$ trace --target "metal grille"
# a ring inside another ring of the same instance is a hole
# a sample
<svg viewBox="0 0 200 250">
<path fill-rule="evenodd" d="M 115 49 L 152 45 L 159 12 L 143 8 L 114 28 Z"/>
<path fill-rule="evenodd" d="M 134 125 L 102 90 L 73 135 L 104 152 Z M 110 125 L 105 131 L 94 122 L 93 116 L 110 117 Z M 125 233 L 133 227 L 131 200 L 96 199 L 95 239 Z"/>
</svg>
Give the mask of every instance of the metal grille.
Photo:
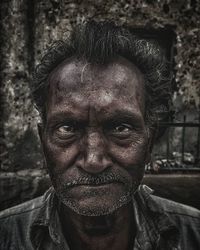
<svg viewBox="0 0 200 250">
<path fill-rule="evenodd" d="M 187 122 L 187 117 L 183 116 L 182 122 L 169 122 L 160 124 L 161 127 L 168 127 L 166 134 L 165 147 L 166 149 L 163 155 L 159 159 L 153 158 L 152 162 L 146 167 L 146 172 L 155 173 L 161 173 L 186 172 L 193 173 L 200 172 L 200 113 L 198 122 Z M 177 127 L 181 129 L 180 148 L 179 152 L 171 152 L 172 147 L 170 137 L 170 130 Z M 192 144 L 195 144 L 195 149 L 192 155 L 185 150 L 187 142 L 186 131 L 189 128 L 194 128 L 197 132 L 197 137 L 194 137 L 196 141 Z"/>
</svg>

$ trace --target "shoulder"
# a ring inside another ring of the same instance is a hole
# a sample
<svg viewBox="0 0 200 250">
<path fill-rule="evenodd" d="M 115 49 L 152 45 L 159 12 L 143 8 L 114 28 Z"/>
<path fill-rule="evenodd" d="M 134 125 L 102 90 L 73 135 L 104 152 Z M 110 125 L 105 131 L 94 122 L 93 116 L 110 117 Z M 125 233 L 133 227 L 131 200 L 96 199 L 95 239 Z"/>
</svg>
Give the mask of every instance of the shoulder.
<svg viewBox="0 0 200 250">
<path fill-rule="evenodd" d="M 38 209 L 42 206 L 42 197 L 40 197 L 24 203 L 14 207 L 5 210 L 0 212 L 0 249 L 15 249 L 19 247 L 19 248 L 28 249 L 32 249 L 32 245 L 30 244 L 29 235 L 30 230 L 31 226 L 32 223 L 37 214 Z"/>
<path fill-rule="evenodd" d="M 158 227 L 162 225 L 166 226 L 170 225 L 177 229 L 179 237 L 179 243 L 181 247 L 180 249 L 200 249 L 200 212 L 199 210 L 189 206 L 175 202 L 174 201 L 159 197 L 152 194 L 153 193 L 151 189 L 143 186 L 140 189 L 141 198 L 144 205 L 149 213 L 147 214 L 154 214 L 154 222 L 156 222 Z"/>
<path fill-rule="evenodd" d="M 153 190 L 152 190 L 148 187 L 144 185 L 140 187 L 140 191 L 141 197 L 145 206 L 150 211 L 158 215 L 167 215 L 168 219 L 181 231 L 184 231 L 184 233 L 187 231 L 191 233 L 193 231 L 198 234 L 200 238 L 200 211 L 197 209 L 180 203 L 153 195 Z"/>
<path fill-rule="evenodd" d="M 157 208 L 160 213 L 162 213 L 167 214 L 167 215 L 172 222 L 176 225 L 180 232 L 182 232 L 182 235 L 196 235 L 195 238 L 198 236 L 200 239 L 200 212 L 199 210 L 189 206 L 182 204 L 166 199 L 152 195 L 150 195 L 153 201 L 157 204 Z"/>
<path fill-rule="evenodd" d="M 50 203 L 53 197 L 53 192 L 51 188 L 42 196 L 21 204 L 17 206 L 10 208 L 0 212 L 0 249 L 32 249 L 31 236 L 32 228 L 35 223 L 41 223 L 45 222 L 49 214 Z"/>
<path fill-rule="evenodd" d="M 194 219 L 200 222 L 200 212 L 198 209 L 170 200 L 153 195 L 150 195 L 150 196 L 154 202 L 158 205 L 158 210 L 161 211 L 161 210 L 168 214 L 172 216 L 178 216 L 187 218 Z"/>
<path fill-rule="evenodd" d="M 39 197 L 21 204 L 7 209 L 0 212 L 0 222 L 1 226 L 3 221 L 13 220 L 18 217 L 25 217 L 29 215 L 30 213 L 34 213 L 34 211 L 38 209 L 42 206 L 43 202 L 43 196 Z"/>
<path fill-rule="evenodd" d="M 185 205 L 166 199 L 158 197 L 151 195 L 151 197 L 157 204 L 163 212 L 167 215 L 171 222 L 175 225 L 179 232 L 179 238 L 181 249 L 200 249 L 200 211 L 192 207 Z"/>
<path fill-rule="evenodd" d="M 145 185 L 141 185 L 139 188 L 139 192 L 141 196 L 143 201 L 153 212 L 169 214 L 167 215 L 172 216 L 176 216 L 184 218 L 190 218 L 196 220 L 200 222 L 200 210 L 197 209 L 193 207 L 176 202 L 168 199 L 157 196 L 152 193 L 154 192 L 152 189 Z"/>
<path fill-rule="evenodd" d="M 23 235 L 27 233 L 29 230 L 33 221 L 37 215 L 39 210 L 42 206 L 42 201 L 43 199 L 44 198 L 40 197 L 29 201 L 5 210 L 0 212 L 0 232 L 1 238 L 0 243 L 2 239 L 6 239 L 14 237 L 14 235 L 18 235 L 19 237 L 19 233 L 20 231 Z"/>
</svg>

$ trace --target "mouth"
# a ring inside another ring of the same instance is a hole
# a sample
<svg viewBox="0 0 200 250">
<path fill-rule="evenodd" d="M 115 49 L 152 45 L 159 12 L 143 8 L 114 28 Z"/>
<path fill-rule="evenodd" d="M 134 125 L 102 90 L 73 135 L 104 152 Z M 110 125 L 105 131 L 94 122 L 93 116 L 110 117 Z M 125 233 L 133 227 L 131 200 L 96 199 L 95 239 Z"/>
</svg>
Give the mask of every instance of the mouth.
<svg viewBox="0 0 200 250">
<path fill-rule="evenodd" d="M 103 183 L 95 184 L 91 184 L 77 185 L 73 187 L 81 187 L 85 188 L 83 187 L 88 188 L 102 188 L 107 186 L 111 187 L 112 186 L 120 185 L 124 185 L 123 183 L 119 182 L 111 182 L 107 183 Z"/>
<path fill-rule="evenodd" d="M 132 187 L 130 182 L 127 180 L 121 181 L 124 179 L 116 178 L 101 178 L 103 179 L 91 177 L 93 178 L 84 178 L 73 180 L 72 182 L 68 181 L 57 187 L 56 191 L 58 196 L 63 203 L 77 213 L 86 216 L 97 216 L 110 214 L 117 209 L 130 201 L 131 197 L 131 191 Z M 96 230 L 101 232 L 101 227 Z"/>
<path fill-rule="evenodd" d="M 118 184 L 124 185 L 124 183 L 120 181 L 115 181 L 99 182 L 74 182 L 74 181 L 71 183 L 67 183 L 64 185 L 68 188 L 77 187 L 86 187 L 91 188 L 104 187 L 110 185 L 117 185 L 115 184 L 120 185 Z"/>
</svg>

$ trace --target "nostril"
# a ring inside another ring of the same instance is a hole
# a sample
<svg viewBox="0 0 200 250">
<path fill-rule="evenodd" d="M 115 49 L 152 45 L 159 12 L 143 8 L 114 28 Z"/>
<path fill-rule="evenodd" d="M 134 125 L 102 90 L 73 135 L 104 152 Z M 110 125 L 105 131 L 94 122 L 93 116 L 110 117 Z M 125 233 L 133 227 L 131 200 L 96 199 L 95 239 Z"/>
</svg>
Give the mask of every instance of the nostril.
<svg viewBox="0 0 200 250">
<path fill-rule="evenodd" d="M 103 158 L 103 161 L 102 161 L 104 168 L 108 168 L 112 166 L 112 164 L 111 160 L 106 159 L 108 158 Z"/>
<path fill-rule="evenodd" d="M 76 166 L 80 168 L 83 168 L 84 164 L 84 159 L 82 157 L 80 160 L 79 158 L 76 162 Z"/>
</svg>

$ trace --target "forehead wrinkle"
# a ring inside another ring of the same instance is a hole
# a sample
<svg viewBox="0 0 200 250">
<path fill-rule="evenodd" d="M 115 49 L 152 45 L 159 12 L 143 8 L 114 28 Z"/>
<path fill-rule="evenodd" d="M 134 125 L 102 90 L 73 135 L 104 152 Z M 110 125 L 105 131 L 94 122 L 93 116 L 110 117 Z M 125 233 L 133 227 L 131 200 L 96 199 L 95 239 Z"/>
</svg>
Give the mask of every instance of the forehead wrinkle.
<svg viewBox="0 0 200 250">
<path fill-rule="evenodd" d="M 83 67 L 81 71 L 81 83 L 85 82 L 83 81 L 84 71 L 87 69 L 85 68 L 91 64 L 92 63 L 86 63 Z"/>
<path fill-rule="evenodd" d="M 110 86 L 109 81 L 115 82 L 115 85 L 119 88 L 124 88 L 121 83 L 129 81 L 131 74 L 134 79 L 136 75 L 141 75 L 137 73 L 139 70 L 134 65 L 129 62 L 124 66 L 124 64 L 122 68 L 120 62 L 117 61 L 109 64 L 107 66 L 103 65 L 94 65 L 90 63 L 85 63 L 81 61 L 71 60 L 73 61 L 67 61 L 67 65 L 63 63 L 54 70 L 51 74 L 49 80 L 52 87 L 54 82 L 56 82 L 56 88 L 59 92 L 59 90 L 66 90 L 66 84 L 69 88 L 67 89 L 71 91 L 78 88 L 83 87 L 90 89 L 92 87 L 95 89 L 99 87 L 99 83 L 101 85 L 102 80 L 106 81 L 106 88 Z M 88 70 L 86 72 L 86 67 L 90 66 Z M 84 74 L 86 78 L 84 82 Z M 126 60 L 122 58 L 123 61 Z M 90 84 L 91 86 L 87 86 Z"/>
<path fill-rule="evenodd" d="M 84 113 L 90 107 L 92 106 L 94 112 L 94 108 L 97 112 L 103 112 L 109 109 L 110 110 L 109 106 L 116 106 L 126 104 L 130 104 L 130 108 L 139 107 L 142 112 L 144 107 L 142 100 L 143 99 L 141 94 L 137 93 L 138 91 L 133 88 L 132 90 L 133 92 L 130 96 L 130 91 L 122 88 L 110 89 L 113 91 L 109 91 L 109 89 L 99 88 L 101 89 L 92 89 L 88 90 L 88 89 L 81 92 L 81 93 L 77 91 L 69 92 L 68 93 L 61 91 L 58 92 L 61 94 L 55 95 L 55 92 L 52 96 L 51 94 L 51 104 L 50 106 L 54 105 L 57 106 L 62 105 L 62 108 L 70 107 L 72 109 L 81 109 Z M 121 104 L 122 99 L 123 103 Z M 90 112 L 91 114 L 91 109 Z"/>
<path fill-rule="evenodd" d="M 91 127 L 95 127 L 98 123 L 98 111 L 93 106 L 89 105 L 88 112 L 88 116 L 89 126 Z"/>
<path fill-rule="evenodd" d="M 65 112 L 66 113 L 68 117 L 69 113 L 78 119 L 83 119 L 88 122 L 90 127 L 94 127 L 96 126 L 102 121 L 114 115 L 118 117 L 120 110 L 122 114 L 123 113 L 130 112 L 130 114 L 136 115 L 140 116 L 141 114 L 140 107 L 138 110 L 139 105 L 137 101 L 131 102 L 131 104 L 129 100 L 124 99 L 122 104 L 119 98 L 113 98 L 110 103 L 100 102 L 95 98 L 91 98 L 91 100 L 88 100 L 88 98 L 83 98 L 83 101 L 77 101 L 75 97 L 72 94 L 71 98 L 63 99 L 63 103 L 55 103 L 49 107 L 49 117 L 50 117 L 55 113 L 63 113 L 62 118 Z M 125 109 L 124 107 L 125 104 Z"/>
<path fill-rule="evenodd" d="M 140 109 L 143 108 L 144 94 L 144 85 L 143 76 L 140 71 L 140 70 L 131 63 L 127 63 L 127 61 L 125 65 L 119 61 L 114 62 L 105 67 L 105 65 L 89 65 L 89 63 L 82 64 L 84 63 L 80 61 L 71 60 L 67 65 L 63 64 L 60 69 L 57 69 L 52 76 L 51 81 L 51 87 L 53 92 L 55 92 L 52 97 L 56 103 L 62 102 L 64 104 L 66 98 L 66 104 L 69 99 L 73 100 L 78 103 L 79 102 L 83 107 L 83 101 L 87 105 L 88 101 L 95 103 L 96 99 L 101 100 L 101 107 L 106 106 L 106 104 L 112 103 L 114 101 L 111 99 L 124 100 L 128 99 L 132 102 L 140 106 Z M 96 108 L 101 109 L 100 106 L 97 105 Z M 82 75 L 82 83 L 81 80 L 81 73 Z M 127 81 L 129 83 L 126 85 Z"/>
</svg>

